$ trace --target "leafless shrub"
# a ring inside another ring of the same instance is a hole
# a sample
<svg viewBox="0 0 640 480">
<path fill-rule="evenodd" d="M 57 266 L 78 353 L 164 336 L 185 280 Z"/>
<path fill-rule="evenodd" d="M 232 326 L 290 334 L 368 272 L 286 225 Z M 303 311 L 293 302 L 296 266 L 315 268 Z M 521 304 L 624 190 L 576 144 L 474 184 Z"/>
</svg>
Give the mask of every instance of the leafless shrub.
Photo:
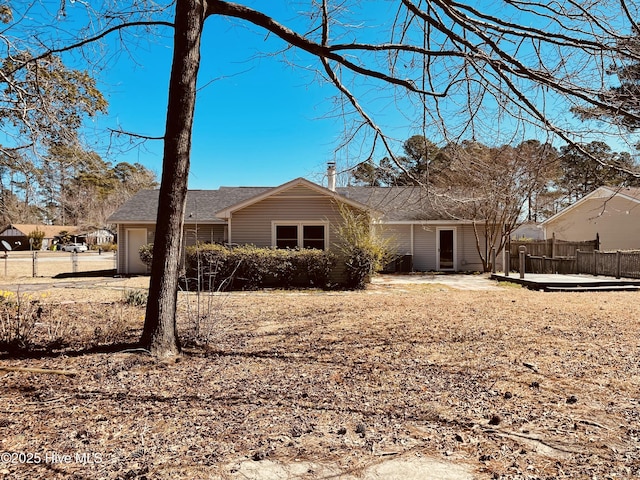
<svg viewBox="0 0 640 480">
<path fill-rule="evenodd" d="M 214 340 L 217 333 L 223 309 L 231 294 L 224 292 L 226 286 L 232 282 L 232 278 L 235 274 L 237 270 L 234 270 L 229 277 L 219 282 L 213 281 L 208 281 L 209 289 L 205 290 L 197 287 L 194 292 L 189 292 L 189 281 L 183 282 L 186 295 L 185 309 L 186 311 L 183 319 L 186 324 L 183 335 L 183 340 L 186 345 L 191 345 L 207 346 Z M 217 283 L 218 289 L 213 288 Z"/>
<path fill-rule="evenodd" d="M 53 315 L 49 314 L 45 322 L 39 323 L 42 328 L 45 342 L 48 346 L 54 347 L 58 347 L 66 344 L 73 333 L 75 326 L 70 324 L 62 315 Z"/>
<path fill-rule="evenodd" d="M 8 350 L 19 350 L 28 348 L 33 342 L 36 325 L 40 320 L 43 311 L 40 303 L 40 299 L 32 294 L 6 291 L 0 291 L 0 348 Z"/>
<path fill-rule="evenodd" d="M 92 343 L 96 345 L 101 344 L 110 344 L 128 341 L 127 337 L 133 323 L 137 321 L 136 316 L 143 317 L 142 305 L 134 304 L 125 301 L 119 302 L 114 302 L 111 306 L 111 311 L 107 313 L 105 321 L 96 326 L 93 330 L 93 334 Z"/>
<path fill-rule="evenodd" d="M 125 304 L 133 306 L 146 306 L 147 301 L 148 297 L 148 292 L 145 290 L 138 289 L 136 290 L 126 290 L 124 294 L 123 301 Z"/>
</svg>

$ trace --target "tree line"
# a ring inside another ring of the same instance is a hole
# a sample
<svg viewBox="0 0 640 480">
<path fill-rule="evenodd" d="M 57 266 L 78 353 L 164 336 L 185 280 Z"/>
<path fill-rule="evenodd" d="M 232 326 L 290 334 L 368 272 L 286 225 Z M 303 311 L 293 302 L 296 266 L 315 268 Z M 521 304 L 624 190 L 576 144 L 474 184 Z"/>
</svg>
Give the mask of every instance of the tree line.
<svg viewBox="0 0 640 480">
<path fill-rule="evenodd" d="M 356 165 L 351 171 L 351 179 L 357 184 L 373 186 L 410 186 L 423 188 L 430 197 L 432 205 L 446 217 L 472 221 L 476 242 L 476 247 L 486 272 L 491 268 L 489 245 L 496 245 L 502 249 L 513 230 L 523 221 L 542 221 L 601 186 L 638 186 L 640 170 L 629 152 L 614 152 L 605 142 L 595 141 L 586 144 L 576 143 L 556 148 L 552 145 L 535 140 L 527 140 L 515 146 L 507 145 L 492 147 L 476 141 L 464 141 L 439 147 L 423 136 L 415 135 L 403 143 L 403 154 L 393 158 L 385 157 L 376 163 L 369 160 Z"/>
<path fill-rule="evenodd" d="M 141 189 L 156 188 L 156 174 L 140 163 L 120 162 L 114 165 L 104 160 L 96 152 L 85 151 L 77 145 L 51 145 L 44 158 L 37 162 L 18 153 L 9 154 L 0 151 L 0 224 L 14 223 L 72 225 L 99 227 L 107 226 L 107 218 L 134 194 Z"/>
<path fill-rule="evenodd" d="M 640 186 L 640 168 L 631 153 L 615 151 L 603 141 L 564 145 L 559 148 L 536 140 L 526 140 L 515 146 L 507 145 L 492 147 L 476 141 L 464 141 L 439 147 L 424 136 L 414 135 L 403 143 L 403 154 L 393 158 L 385 157 L 377 162 L 370 160 L 357 164 L 350 172 L 351 181 L 359 185 L 380 186 L 420 186 L 433 189 L 434 193 L 445 189 L 461 202 L 469 203 L 470 198 L 485 204 L 484 209 L 510 210 L 513 224 L 520 221 L 543 221 L 601 186 Z"/>
</svg>

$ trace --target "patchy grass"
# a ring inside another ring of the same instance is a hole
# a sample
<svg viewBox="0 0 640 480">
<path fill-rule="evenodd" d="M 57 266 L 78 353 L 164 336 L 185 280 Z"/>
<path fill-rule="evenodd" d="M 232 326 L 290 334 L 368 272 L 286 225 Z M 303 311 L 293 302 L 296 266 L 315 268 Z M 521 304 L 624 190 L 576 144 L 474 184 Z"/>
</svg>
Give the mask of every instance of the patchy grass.
<svg viewBox="0 0 640 480">
<path fill-rule="evenodd" d="M 192 294 L 180 296 L 180 332 L 193 332 L 196 320 L 199 334 L 176 363 L 161 363 L 132 348 L 143 324 L 144 307 L 125 303 L 113 283 L 103 289 L 74 287 L 78 302 L 70 302 L 64 288 L 61 302 L 56 288 L 51 289 L 34 342 L 46 345 L 46 324 L 65 324 L 65 344 L 2 358 L 1 366 L 63 370 L 76 376 L 48 375 L 21 371 L 0 372 L 4 392 L 0 400 L 0 451 L 39 455 L 41 463 L 0 462 L 0 472 L 7 478 L 236 478 L 235 467 L 241 459 L 292 461 L 299 458 L 331 463 L 344 471 L 355 472 L 388 456 L 427 455 L 472 465 L 479 478 L 629 478 L 640 475 L 639 363 L 640 295 L 632 292 L 586 293 L 544 293 L 506 287 L 495 291 L 463 291 L 430 285 L 372 288 L 363 292 L 251 292 L 198 297 Z M 55 455 L 70 455 L 71 461 L 55 461 Z"/>
<path fill-rule="evenodd" d="M 500 287 L 507 288 L 514 288 L 518 289 L 523 288 L 522 285 L 514 282 L 501 281 L 497 283 Z"/>
</svg>

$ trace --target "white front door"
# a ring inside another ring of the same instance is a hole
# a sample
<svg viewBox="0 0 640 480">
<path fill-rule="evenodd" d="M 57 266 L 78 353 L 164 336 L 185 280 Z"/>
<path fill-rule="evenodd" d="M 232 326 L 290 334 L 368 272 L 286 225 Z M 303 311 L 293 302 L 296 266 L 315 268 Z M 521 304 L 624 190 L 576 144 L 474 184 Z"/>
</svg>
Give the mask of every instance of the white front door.
<svg viewBox="0 0 640 480">
<path fill-rule="evenodd" d="M 140 258 L 139 253 L 139 248 L 147 243 L 147 230 L 144 228 L 133 228 L 129 229 L 126 229 L 126 274 L 147 274 L 147 267 Z"/>
</svg>

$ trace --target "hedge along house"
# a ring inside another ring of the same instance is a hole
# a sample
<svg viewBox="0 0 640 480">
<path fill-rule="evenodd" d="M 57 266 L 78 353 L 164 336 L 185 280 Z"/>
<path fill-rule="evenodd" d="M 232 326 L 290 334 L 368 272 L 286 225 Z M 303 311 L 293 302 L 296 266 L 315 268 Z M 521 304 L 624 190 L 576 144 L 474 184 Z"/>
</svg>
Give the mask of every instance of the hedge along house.
<svg viewBox="0 0 640 480">
<path fill-rule="evenodd" d="M 183 245 L 193 245 L 199 242 L 236 245 L 251 244 L 260 247 L 287 248 L 316 248 L 336 251 L 339 240 L 334 229 L 342 220 L 337 203 L 368 213 L 381 234 L 389 239 L 397 255 L 409 260 L 410 270 L 423 271 L 482 271 L 482 262 L 477 250 L 472 220 L 453 220 L 451 212 L 438 214 L 433 201 L 420 187 L 335 187 L 335 170 L 330 165 L 328 188 L 299 177 L 278 187 L 222 187 L 217 190 L 190 190 L 187 196 L 183 241 Z M 140 191 L 109 218 L 109 222 L 117 225 L 118 247 L 118 274 L 145 274 L 148 270 L 137 254 L 140 246 L 153 242 L 159 190 Z"/>
</svg>

